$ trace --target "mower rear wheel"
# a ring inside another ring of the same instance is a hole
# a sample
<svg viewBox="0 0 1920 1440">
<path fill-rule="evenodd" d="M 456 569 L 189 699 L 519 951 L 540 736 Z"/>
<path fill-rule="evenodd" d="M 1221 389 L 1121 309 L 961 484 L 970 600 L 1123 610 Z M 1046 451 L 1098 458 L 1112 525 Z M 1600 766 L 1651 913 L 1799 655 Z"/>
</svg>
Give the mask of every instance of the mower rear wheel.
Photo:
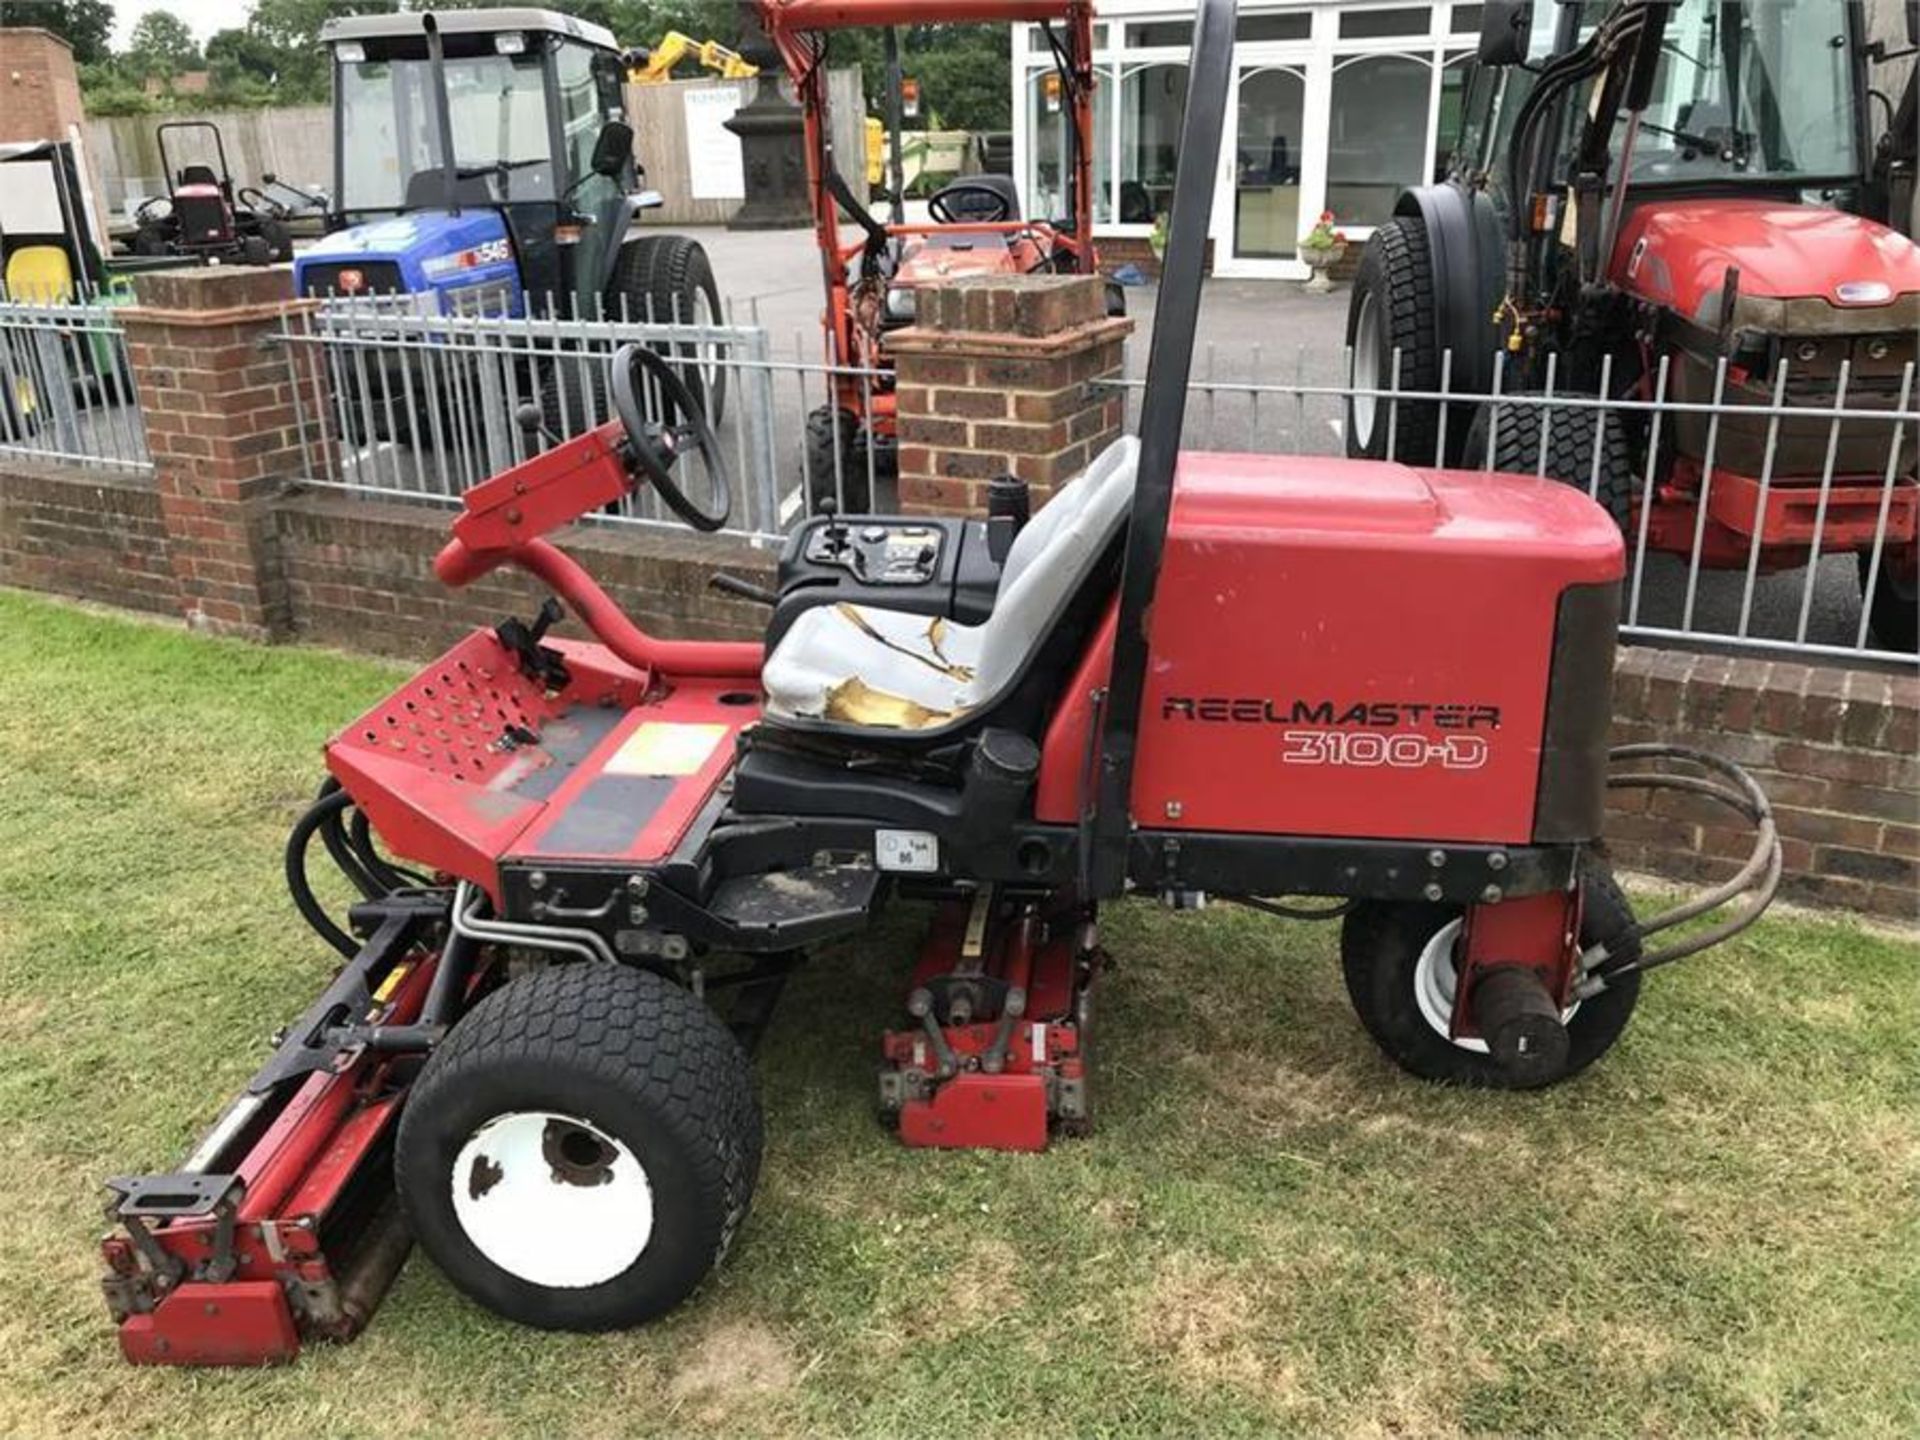
<svg viewBox="0 0 1920 1440">
<path fill-rule="evenodd" d="M 1482 405 L 1477 411 L 1468 433 L 1462 464 L 1470 469 L 1489 468 L 1489 432 L 1491 436 L 1491 470 L 1508 473 L 1541 474 L 1588 492 L 1613 518 L 1625 534 L 1629 532 L 1637 487 L 1633 445 L 1620 415 L 1608 415 L 1596 408 L 1544 406 L 1547 417 L 1544 469 L 1542 465 L 1542 407 L 1530 405 Z M 1597 397 L 1569 393 L 1559 398 L 1590 400 Z M 1596 435 L 1600 436 L 1598 469 L 1595 465 Z M 1497 428 L 1489 417 L 1491 410 L 1497 419 Z"/>
<path fill-rule="evenodd" d="M 1400 216 L 1376 227 L 1363 252 L 1350 299 L 1346 341 L 1352 360 L 1354 387 L 1382 391 L 1438 391 L 1441 367 L 1433 270 L 1425 224 L 1419 216 Z M 1382 396 L 1355 395 L 1347 401 L 1345 420 L 1346 453 L 1352 458 L 1393 459 L 1420 465 L 1435 465 L 1440 409 L 1438 402 L 1395 400 Z"/>
<path fill-rule="evenodd" d="M 1623 973 L 1598 995 L 1579 1001 L 1561 1016 L 1569 1041 L 1565 1064 L 1556 1071 L 1519 1075 L 1498 1065 L 1481 1039 L 1450 1037 L 1447 1032 L 1455 985 L 1454 949 L 1462 928 L 1462 911 L 1446 905 L 1396 902 L 1366 902 L 1355 908 L 1344 922 L 1342 942 L 1343 971 L 1350 998 L 1360 1022 L 1390 1059 L 1412 1074 L 1432 1081 L 1502 1089 L 1536 1089 L 1572 1077 L 1601 1057 L 1622 1034 L 1637 1002 L 1640 976 L 1634 972 Z M 1582 946 L 1608 941 L 1618 962 L 1638 955 L 1637 943 L 1621 937 L 1634 921 L 1631 906 L 1604 864 L 1590 859 L 1583 881 Z"/>
<path fill-rule="evenodd" d="M 1860 581 L 1872 636 L 1882 647 L 1912 654 L 1920 647 L 1920 584 L 1916 584 L 1914 555 L 1910 549 L 1903 554 L 1888 546 L 1869 595 L 1867 589 L 1872 556 L 1870 551 L 1860 551 L 1857 557 Z"/>
<path fill-rule="evenodd" d="M 684 1300 L 723 1257 L 749 1206 L 762 1152 L 761 1116 L 747 1059 L 727 1027 L 697 998 L 649 971 L 573 963 L 547 969 L 496 990 L 464 1017 L 426 1066 L 403 1111 L 395 1161 L 398 1189 L 409 1224 L 426 1252 L 457 1287 L 499 1315 L 540 1328 L 588 1331 L 626 1327 L 659 1316 Z"/>
</svg>

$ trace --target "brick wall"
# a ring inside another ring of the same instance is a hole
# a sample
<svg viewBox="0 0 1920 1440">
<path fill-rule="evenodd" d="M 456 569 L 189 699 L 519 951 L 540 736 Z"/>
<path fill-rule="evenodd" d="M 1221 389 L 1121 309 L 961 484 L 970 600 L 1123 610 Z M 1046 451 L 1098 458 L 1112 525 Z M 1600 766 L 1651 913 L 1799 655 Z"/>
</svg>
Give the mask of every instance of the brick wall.
<svg viewBox="0 0 1920 1440">
<path fill-rule="evenodd" d="M 1786 897 L 1906 920 L 1920 918 L 1920 676 L 1633 648 L 1623 650 L 1616 674 L 1614 743 L 1667 739 L 1699 745 L 1752 770 L 1773 802 L 1783 843 Z M 1747 837 L 1727 811 L 1691 796 L 1629 791 L 1615 793 L 1607 831 L 1618 865 L 1688 880 L 1726 879 L 1746 856 Z"/>
<path fill-rule="evenodd" d="M 447 589 L 433 574 L 430 561 L 446 539 L 448 511 L 311 491 L 285 497 L 275 505 L 277 552 L 285 574 L 293 633 L 303 640 L 405 657 L 427 657 L 444 649 L 471 628 L 515 613 L 530 620 L 547 593 L 527 576 L 504 570 L 459 591 Z M 759 584 L 771 584 L 776 556 L 741 542 L 677 531 L 599 526 L 576 528 L 557 537 L 563 548 L 582 562 L 642 628 L 666 638 L 759 639 L 766 629 L 766 608 L 709 590 L 708 578 L 720 570 Z M 575 624 L 556 633 L 585 636 Z"/>
<path fill-rule="evenodd" d="M 1035 503 L 1043 503 L 1053 487 L 1076 475 L 1119 433 L 1123 418 L 1123 399 L 1092 382 L 1120 374 L 1131 321 L 1106 317 L 1104 282 L 1088 276 L 973 277 L 923 292 L 915 326 L 889 338 L 897 364 L 900 500 L 907 513 L 961 514 L 983 512 L 987 483 L 1009 473 L 1029 482 Z"/>
<path fill-rule="evenodd" d="M 68 126 L 82 124 L 85 119 L 71 47 L 63 38 L 38 28 L 0 28 L 0 142 L 59 140 L 67 138 Z"/>
<path fill-rule="evenodd" d="M 148 479 L 8 460 L 0 468 L 0 583 L 160 613 L 176 613 L 177 594 L 157 495 Z"/>
</svg>

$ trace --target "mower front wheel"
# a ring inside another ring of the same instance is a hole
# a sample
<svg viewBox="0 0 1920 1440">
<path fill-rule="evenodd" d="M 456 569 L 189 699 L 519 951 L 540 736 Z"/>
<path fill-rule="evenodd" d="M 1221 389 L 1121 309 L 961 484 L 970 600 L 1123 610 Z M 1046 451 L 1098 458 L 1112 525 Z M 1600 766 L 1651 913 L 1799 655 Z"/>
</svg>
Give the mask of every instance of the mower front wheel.
<svg viewBox="0 0 1920 1440">
<path fill-rule="evenodd" d="M 635 1325 L 672 1310 L 720 1262 L 747 1211 L 760 1162 L 763 1130 L 748 1061 L 730 1032 L 699 999 L 651 972 L 574 963 L 548 969 L 494 991 L 462 1019 L 425 1068 L 404 1109 L 394 1164 L 408 1224 L 428 1254 L 458 1288 L 505 1318 L 540 1328 L 591 1332 Z"/>
<path fill-rule="evenodd" d="M 819 407 L 808 414 L 805 429 L 805 463 L 810 513 L 820 513 L 823 501 L 832 500 L 842 514 L 870 513 L 876 508 L 875 481 L 890 485 L 897 479 L 897 451 L 891 439 L 882 438 L 869 455 L 870 435 L 853 412 L 835 407 Z"/>
<path fill-rule="evenodd" d="M 1576 1075 L 1604 1055 L 1623 1033 L 1637 1002 L 1640 975 L 1631 971 L 1617 977 L 1600 994 L 1578 1002 L 1561 1016 L 1569 1039 L 1565 1064 L 1554 1072 L 1517 1074 L 1497 1064 L 1483 1040 L 1448 1036 L 1456 980 L 1455 953 L 1464 920 L 1460 909 L 1444 905 L 1400 902 L 1367 902 L 1355 908 L 1343 923 L 1342 956 L 1346 987 L 1359 1020 L 1387 1056 L 1408 1072 L 1431 1081 L 1501 1089 L 1538 1089 Z M 1607 868 L 1591 861 L 1583 880 L 1582 946 L 1608 941 L 1614 956 L 1629 960 L 1638 950 L 1623 934 L 1633 922 L 1631 907 Z"/>
</svg>

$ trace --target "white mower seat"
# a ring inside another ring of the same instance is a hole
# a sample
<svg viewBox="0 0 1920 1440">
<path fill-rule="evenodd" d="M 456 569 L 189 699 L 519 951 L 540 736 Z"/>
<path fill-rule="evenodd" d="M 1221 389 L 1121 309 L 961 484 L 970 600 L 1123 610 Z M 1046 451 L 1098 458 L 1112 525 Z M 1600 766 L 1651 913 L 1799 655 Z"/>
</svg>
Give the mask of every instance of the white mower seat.
<svg viewBox="0 0 1920 1440">
<path fill-rule="evenodd" d="M 1004 565 L 994 607 L 985 623 L 970 626 L 942 618 L 844 602 L 812 608 L 796 620 L 762 667 L 767 716 L 891 729 L 923 729 L 943 725 L 991 703 L 1018 678 L 1053 626 L 1068 599 L 1077 592 L 1129 514 L 1137 469 L 1138 441 L 1127 435 L 1106 449 L 1083 474 L 1063 486 L 1015 538 Z"/>
</svg>

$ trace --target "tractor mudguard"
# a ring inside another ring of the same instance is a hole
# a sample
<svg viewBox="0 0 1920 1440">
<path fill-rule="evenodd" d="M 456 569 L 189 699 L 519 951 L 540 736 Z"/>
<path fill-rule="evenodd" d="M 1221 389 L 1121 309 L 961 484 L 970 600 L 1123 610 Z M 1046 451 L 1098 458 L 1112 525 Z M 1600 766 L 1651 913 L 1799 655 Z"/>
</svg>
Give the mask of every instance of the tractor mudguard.
<svg viewBox="0 0 1920 1440">
<path fill-rule="evenodd" d="M 1425 222 L 1435 283 L 1437 337 L 1441 351 L 1452 350 L 1454 359 L 1449 383 L 1453 389 L 1486 392 L 1492 383 L 1492 357 L 1499 345 L 1492 317 L 1501 296 L 1504 263 L 1499 221 L 1488 196 L 1451 182 L 1408 189 L 1395 203 L 1395 216 L 1417 215 Z"/>
<path fill-rule="evenodd" d="M 662 202 L 656 191 L 639 191 L 610 197 L 596 209 L 592 224 L 583 232 L 576 267 L 576 297 L 583 307 L 581 313 L 590 313 L 594 297 L 606 294 L 628 231 L 642 210 L 658 206 Z"/>
</svg>

